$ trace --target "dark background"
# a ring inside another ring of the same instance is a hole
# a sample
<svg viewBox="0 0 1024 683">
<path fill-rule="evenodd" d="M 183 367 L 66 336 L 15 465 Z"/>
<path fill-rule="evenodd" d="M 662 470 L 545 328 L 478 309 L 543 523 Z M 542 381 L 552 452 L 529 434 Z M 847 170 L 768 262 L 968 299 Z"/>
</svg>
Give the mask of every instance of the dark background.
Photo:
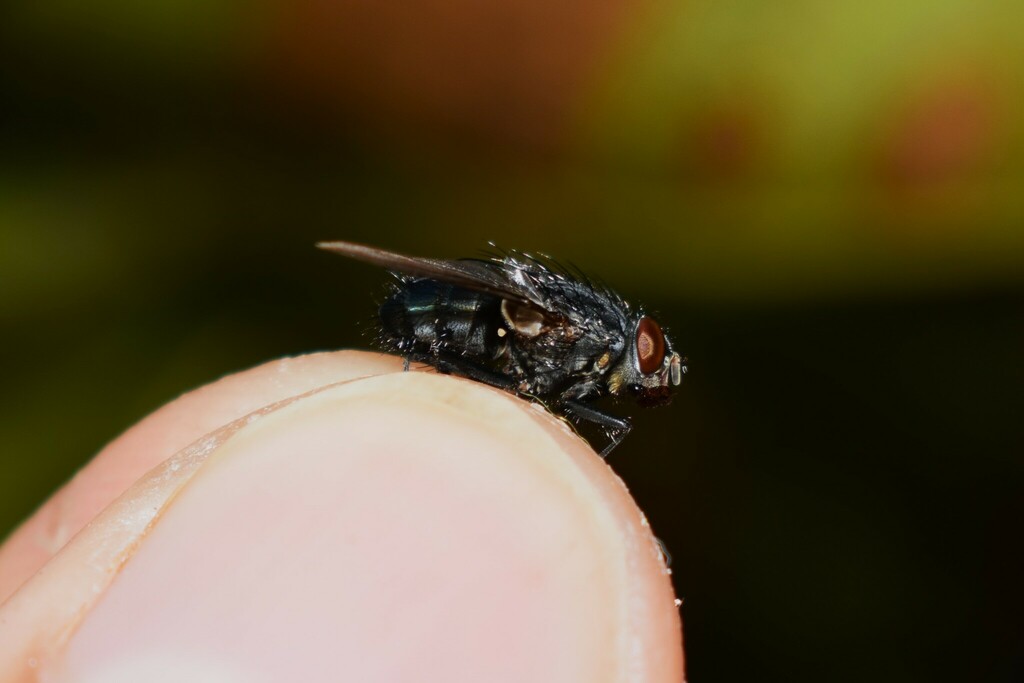
<svg viewBox="0 0 1024 683">
<path fill-rule="evenodd" d="M 439 258 L 473 255 L 490 240 L 572 261 L 660 313 L 692 370 L 672 407 L 636 414 L 637 429 L 611 459 L 674 556 L 692 681 L 1013 681 L 1024 677 L 1022 522 L 1024 515 L 1024 440 L 1019 422 L 1024 371 L 1024 50 L 1021 5 L 977 0 L 809 3 L 417 0 L 392 6 L 366 1 L 98 0 L 18 3 L 0 10 L 0 377 L 0 535 L 11 529 L 110 438 L 178 393 L 275 356 L 368 344 L 361 335 L 385 280 L 380 272 L 313 250 L 316 239 L 349 239 Z"/>
</svg>

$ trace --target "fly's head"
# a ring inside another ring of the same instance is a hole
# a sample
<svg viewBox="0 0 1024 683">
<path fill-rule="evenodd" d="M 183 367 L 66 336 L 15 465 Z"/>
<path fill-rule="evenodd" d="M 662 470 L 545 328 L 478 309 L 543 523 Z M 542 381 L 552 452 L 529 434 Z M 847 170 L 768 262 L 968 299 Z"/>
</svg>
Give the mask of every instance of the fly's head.
<svg viewBox="0 0 1024 683">
<path fill-rule="evenodd" d="M 671 343 L 655 320 L 643 314 L 635 320 L 625 351 L 608 373 L 608 389 L 613 396 L 632 396 L 641 406 L 654 406 L 668 403 L 671 399 L 671 389 L 681 383 L 686 370 L 685 359 L 672 349 Z"/>
</svg>

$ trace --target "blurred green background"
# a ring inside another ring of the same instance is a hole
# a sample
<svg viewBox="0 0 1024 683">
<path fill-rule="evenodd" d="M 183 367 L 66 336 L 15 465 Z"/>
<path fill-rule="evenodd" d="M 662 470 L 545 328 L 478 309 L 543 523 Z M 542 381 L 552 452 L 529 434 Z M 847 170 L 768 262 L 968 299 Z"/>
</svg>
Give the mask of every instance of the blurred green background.
<svg viewBox="0 0 1024 683">
<path fill-rule="evenodd" d="M 368 0 L 40 1 L 0 9 L 0 371 L 0 534 L 6 533 L 110 439 L 148 412 L 188 389 L 276 356 L 369 343 L 361 336 L 385 281 L 382 273 L 313 250 L 318 239 L 349 239 L 439 258 L 473 255 L 489 240 L 574 262 L 657 311 L 690 361 L 691 373 L 672 407 L 636 415 L 637 428 L 612 459 L 674 556 L 692 681 L 1024 681 L 1024 560 L 1024 430 L 1020 427 L 1024 373 L 1024 4 L 997 0 L 875 0 L 816 2 L 563 0 L 418 0 L 393 6 Z"/>
</svg>

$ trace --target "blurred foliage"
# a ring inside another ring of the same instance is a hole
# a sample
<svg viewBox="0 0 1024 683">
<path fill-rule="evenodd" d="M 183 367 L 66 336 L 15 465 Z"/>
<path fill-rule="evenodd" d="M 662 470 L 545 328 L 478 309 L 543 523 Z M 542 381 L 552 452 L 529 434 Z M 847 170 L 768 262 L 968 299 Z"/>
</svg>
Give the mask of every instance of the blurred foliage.
<svg viewBox="0 0 1024 683">
<path fill-rule="evenodd" d="M 675 557 L 692 680 L 1012 680 L 1024 670 L 1022 562 L 1016 552 L 1024 510 L 1024 439 L 1019 423 L 1024 365 L 1024 116 L 1024 4 L 999 1 L 687 2 L 419 0 L 395 8 L 368 0 L 91 2 L 50 0 L 0 9 L 0 334 L 4 341 L 0 444 L 0 531 L 9 530 L 116 433 L 179 393 L 271 357 L 333 347 L 360 345 L 383 274 L 313 251 L 316 239 L 353 239 L 429 256 L 472 255 L 490 240 L 571 260 L 662 313 L 693 370 L 673 407 L 637 415 L 638 427 L 613 460 Z"/>
</svg>

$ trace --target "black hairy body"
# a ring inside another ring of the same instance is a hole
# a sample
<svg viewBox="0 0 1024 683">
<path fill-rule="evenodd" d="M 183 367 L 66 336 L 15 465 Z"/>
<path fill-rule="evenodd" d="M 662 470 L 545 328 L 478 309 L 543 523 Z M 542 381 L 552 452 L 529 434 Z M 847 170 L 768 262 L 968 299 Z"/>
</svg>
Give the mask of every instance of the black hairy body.
<svg viewBox="0 0 1024 683">
<path fill-rule="evenodd" d="M 343 241 L 319 245 L 326 249 L 388 268 L 396 278 L 389 295 L 379 308 L 379 341 L 383 347 L 412 361 L 425 362 L 441 371 L 471 378 L 541 401 L 556 413 L 602 426 L 611 440 L 601 455 L 609 453 L 630 430 L 629 419 L 608 415 L 589 404 L 604 396 L 631 397 L 642 405 L 660 405 L 670 400 L 670 387 L 679 384 L 686 367 L 653 318 L 633 309 L 617 294 L 546 260 L 512 252 L 490 259 L 437 260 L 413 258 Z"/>
</svg>

